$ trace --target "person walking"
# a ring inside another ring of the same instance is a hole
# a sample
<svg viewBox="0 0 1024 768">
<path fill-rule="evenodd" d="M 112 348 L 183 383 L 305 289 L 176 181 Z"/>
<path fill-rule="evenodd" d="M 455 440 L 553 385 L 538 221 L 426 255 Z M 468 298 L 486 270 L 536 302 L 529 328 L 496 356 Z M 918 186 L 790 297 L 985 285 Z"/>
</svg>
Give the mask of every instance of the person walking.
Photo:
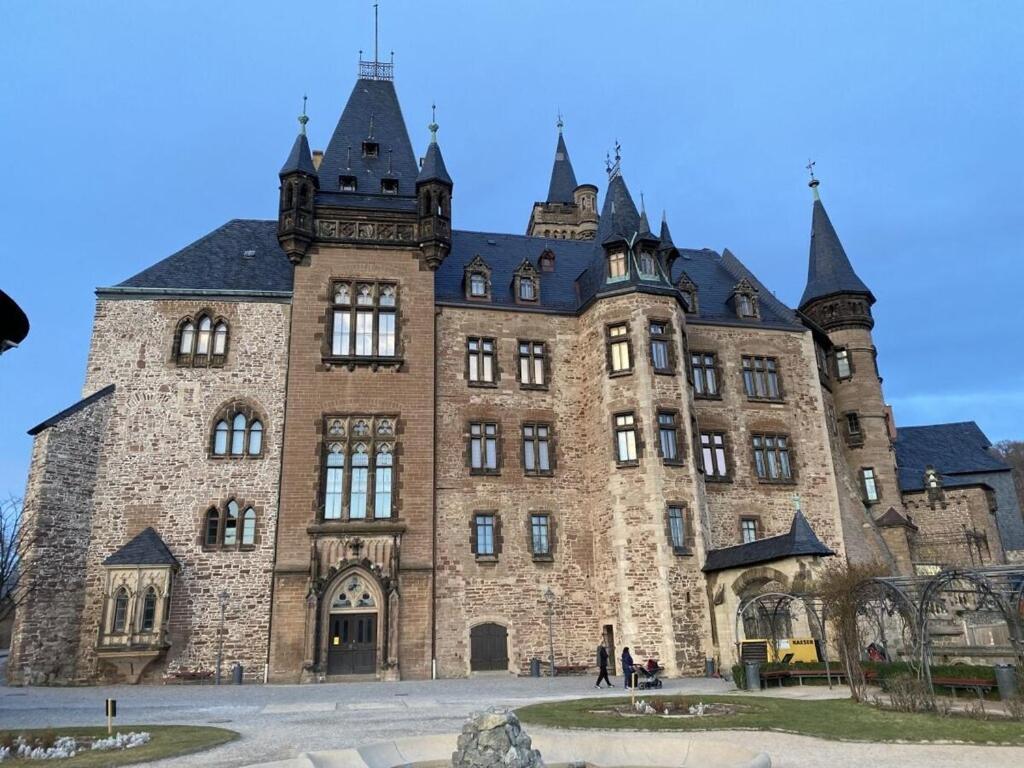
<svg viewBox="0 0 1024 768">
<path fill-rule="evenodd" d="M 608 652 L 605 645 L 605 641 L 602 641 L 597 648 L 597 662 L 599 669 L 599 676 L 596 683 L 596 687 L 600 687 L 602 679 L 607 683 L 607 687 L 613 687 L 608 675 Z"/>
<path fill-rule="evenodd" d="M 634 670 L 634 663 L 628 647 L 624 647 L 621 657 L 621 663 L 624 676 L 624 687 L 628 689 L 631 688 L 632 677 Z"/>
</svg>

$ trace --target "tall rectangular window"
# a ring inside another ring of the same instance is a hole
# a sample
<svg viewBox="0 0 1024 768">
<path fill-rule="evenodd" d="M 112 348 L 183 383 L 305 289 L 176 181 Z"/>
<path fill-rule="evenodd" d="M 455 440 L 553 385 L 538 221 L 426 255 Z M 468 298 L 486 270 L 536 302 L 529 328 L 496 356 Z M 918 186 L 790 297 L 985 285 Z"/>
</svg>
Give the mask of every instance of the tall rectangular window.
<svg viewBox="0 0 1024 768">
<path fill-rule="evenodd" d="M 610 371 L 614 373 L 629 371 L 632 367 L 628 330 L 627 324 L 618 324 L 607 327 L 608 358 Z"/>
<path fill-rule="evenodd" d="M 759 537 L 759 522 L 757 518 L 747 517 L 740 518 L 741 537 L 742 543 L 746 544 L 756 541 Z"/>
<path fill-rule="evenodd" d="M 728 473 L 726 457 L 725 433 L 716 431 L 701 431 L 700 436 L 700 441 L 702 456 L 702 461 L 706 480 L 723 480 L 728 478 Z"/>
<path fill-rule="evenodd" d="M 872 503 L 877 502 L 879 498 L 876 475 L 873 468 L 862 468 L 861 473 L 862 488 L 864 495 L 865 502 Z"/>
<path fill-rule="evenodd" d="M 676 413 L 665 411 L 659 411 L 657 415 L 659 434 L 659 449 L 661 457 L 665 462 L 678 462 L 680 459 L 678 427 Z"/>
<path fill-rule="evenodd" d="M 852 373 L 849 351 L 846 348 L 838 347 L 835 350 L 836 377 L 840 379 L 846 379 L 851 377 Z"/>
<path fill-rule="evenodd" d="M 518 345 L 519 373 L 519 380 L 522 385 L 533 387 L 543 387 L 547 385 L 545 371 L 546 346 L 543 342 L 527 341 L 520 341 Z"/>
<path fill-rule="evenodd" d="M 677 552 L 683 551 L 687 549 L 685 522 L 684 515 L 684 509 L 680 506 L 670 505 L 667 509 L 667 513 L 670 539 L 673 549 Z"/>
<path fill-rule="evenodd" d="M 550 524 L 549 515 L 545 514 L 531 514 L 530 518 L 531 536 L 531 543 L 532 553 L 535 557 L 540 556 L 546 556 L 551 554 L 550 537 Z"/>
<path fill-rule="evenodd" d="M 659 373 L 671 373 L 673 369 L 670 348 L 670 326 L 664 321 L 652 321 L 649 325 L 650 344 L 652 368 Z"/>
<path fill-rule="evenodd" d="M 551 470 L 550 449 L 550 427 L 546 424 L 523 424 L 523 454 L 524 470 L 526 474 L 549 474 Z"/>
<path fill-rule="evenodd" d="M 351 459 L 351 483 L 349 505 L 349 519 L 366 519 L 369 464 L 369 457 L 364 446 L 360 444 L 356 446 Z"/>
<path fill-rule="evenodd" d="M 338 357 L 394 357 L 397 353 L 397 286 L 391 284 L 358 282 L 338 282 L 333 285 L 331 341 L 331 355 Z"/>
<path fill-rule="evenodd" d="M 626 279 L 627 275 L 627 264 L 625 251 L 617 251 L 610 254 L 608 258 L 608 282 L 614 282 Z"/>
<path fill-rule="evenodd" d="M 773 481 L 787 481 L 792 480 L 792 472 L 788 436 L 778 435 L 753 434 L 752 443 L 756 473 L 759 479 Z"/>
<path fill-rule="evenodd" d="M 386 445 L 380 448 L 376 454 L 375 467 L 374 515 L 376 519 L 390 518 L 392 514 L 393 455 Z"/>
<path fill-rule="evenodd" d="M 467 363 L 468 379 L 470 383 L 485 384 L 495 384 L 495 340 L 490 338 L 468 337 L 467 342 Z"/>
<path fill-rule="evenodd" d="M 695 397 L 718 397 L 720 393 L 716 368 L 716 357 L 714 353 L 704 352 L 695 352 L 690 355 L 694 391 Z"/>
<path fill-rule="evenodd" d="M 626 464 L 638 462 L 637 434 L 634 413 L 626 413 L 615 415 L 615 437 L 616 459 L 619 464 Z"/>
<path fill-rule="evenodd" d="M 747 396 L 753 399 L 782 400 L 779 382 L 777 359 L 768 357 L 742 356 L 744 386 Z"/>
<path fill-rule="evenodd" d="M 855 412 L 850 412 L 845 414 L 846 423 L 848 436 L 852 438 L 859 438 L 861 435 L 861 429 L 859 419 L 859 415 Z"/>
<path fill-rule="evenodd" d="M 477 513 L 474 518 L 475 552 L 476 556 L 495 556 L 495 516 L 492 514 L 487 514 Z"/>
<path fill-rule="evenodd" d="M 324 519 L 340 519 L 342 515 L 342 508 L 344 477 L 345 449 L 340 445 L 334 445 L 327 453 L 325 463 L 325 498 Z"/>
<path fill-rule="evenodd" d="M 330 416 L 325 419 L 322 477 L 323 520 L 362 519 L 383 519 L 392 517 L 394 504 L 395 441 L 395 418 L 391 416 Z"/>
<path fill-rule="evenodd" d="M 497 424 L 490 422 L 472 422 L 470 426 L 470 461 L 471 469 L 478 473 L 497 473 L 498 469 L 497 434 Z"/>
</svg>

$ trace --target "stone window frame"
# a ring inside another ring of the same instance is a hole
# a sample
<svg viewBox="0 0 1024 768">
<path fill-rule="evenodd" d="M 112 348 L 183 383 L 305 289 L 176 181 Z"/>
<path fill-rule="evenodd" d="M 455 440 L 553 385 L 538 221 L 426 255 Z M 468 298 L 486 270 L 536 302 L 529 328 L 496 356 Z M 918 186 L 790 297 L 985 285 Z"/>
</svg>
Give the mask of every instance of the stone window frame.
<svg viewBox="0 0 1024 768">
<path fill-rule="evenodd" d="M 481 256 L 476 255 L 466 266 L 464 270 L 464 295 L 467 300 L 479 302 L 490 302 L 492 298 L 491 268 Z M 485 289 L 485 293 L 481 295 L 476 295 L 472 293 L 472 279 L 473 275 L 482 276 L 484 280 Z"/>
<path fill-rule="evenodd" d="M 525 520 L 526 525 L 527 547 L 534 562 L 553 562 L 556 546 L 556 527 L 554 515 L 550 511 L 544 510 L 528 510 Z M 534 522 L 534 517 L 538 518 L 543 517 L 546 521 L 546 530 L 547 552 L 538 552 L 535 547 L 535 542 L 533 534 Z"/>
<path fill-rule="evenodd" d="M 687 305 L 686 314 L 699 315 L 699 304 L 698 287 L 686 273 L 682 272 L 677 283 L 677 287 L 683 295 Z"/>
<path fill-rule="evenodd" d="M 522 445 L 521 459 L 524 473 L 527 477 L 553 477 L 556 466 L 556 451 L 557 443 L 554 432 L 553 425 L 549 422 L 529 420 L 521 423 L 520 430 Z M 542 428 L 547 430 L 548 469 L 544 470 L 539 468 L 539 444 L 542 442 L 538 433 Z M 532 471 L 527 468 L 526 456 L 528 444 L 533 442 L 535 453 L 535 467 Z M 531 427 L 534 433 L 532 438 L 527 438 L 526 431 Z"/>
<path fill-rule="evenodd" d="M 693 390 L 695 399 L 712 400 L 722 400 L 722 376 L 717 352 L 711 351 L 691 351 L 689 353 L 689 366 L 691 373 L 691 379 L 694 383 Z M 707 392 L 707 378 L 706 374 L 709 370 L 714 376 L 715 389 L 714 393 Z M 706 391 L 698 392 L 696 383 L 699 378 Z M 694 358 L 701 358 L 700 366 L 694 365 Z M 710 367 L 705 359 L 711 357 Z"/>
<path fill-rule="evenodd" d="M 797 483 L 796 453 L 790 434 L 776 431 L 751 431 L 750 436 L 751 457 L 754 475 L 759 483 L 774 485 L 792 485 Z M 769 465 L 767 460 L 769 453 L 775 453 L 777 465 L 781 471 L 783 453 L 789 468 L 789 477 L 783 476 L 772 478 L 769 474 L 761 475 L 758 471 L 757 455 L 759 450 L 763 451 L 765 460 L 764 466 L 767 474 Z M 778 440 L 784 440 L 786 444 L 780 448 L 778 444 Z M 769 440 L 775 443 L 774 448 L 769 448 Z M 762 448 L 757 447 L 760 439 Z"/>
<path fill-rule="evenodd" d="M 675 375 L 677 366 L 675 346 L 673 342 L 675 333 L 675 329 L 671 319 L 659 317 L 649 317 L 647 321 L 648 341 L 648 349 L 653 373 L 657 375 Z M 660 368 L 655 366 L 654 346 L 655 342 L 664 344 L 667 360 L 667 367 Z M 656 324 L 662 326 L 664 330 L 659 334 L 654 334 L 651 326 Z"/>
<path fill-rule="evenodd" d="M 852 350 L 846 346 L 835 346 L 832 352 L 832 365 L 835 377 L 837 381 L 847 381 L 853 378 L 854 368 Z M 844 353 L 846 364 L 848 370 L 845 376 L 840 373 L 840 353 Z"/>
<path fill-rule="evenodd" d="M 853 410 L 845 411 L 841 414 L 843 420 L 842 429 L 844 440 L 849 447 L 860 447 L 864 445 L 864 433 L 859 412 Z M 855 422 L 857 429 L 853 431 L 852 426 Z"/>
<path fill-rule="evenodd" d="M 469 519 L 470 549 L 478 563 L 496 563 L 502 551 L 503 539 L 501 529 L 501 517 L 498 510 L 475 510 Z M 492 525 L 492 552 L 478 552 L 478 519 L 491 517 Z"/>
<path fill-rule="evenodd" d="M 744 278 L 733 288 L 731 296 L 734 311 L 737 317 L 742 320 L 760 320 L 759 291 L 748 279 Z M 749 312 L 744 311 L 745 307 L 749 307 Z"/>
<path fill-rule="evenodd" d="M 264 412 L 253 404 L 244 400 L 232 400 L 222 406 L 216 413 L 210 423 L 207 451 L 208 458 L 216 461 L 247 459 L 260 459 L 265 457 L 267 452 L 268 425 Z M 243 450 L 241 454 L 232 453 L 231 449 L 235 432 L 234 421 L 239 414 L 245 418 L 243 438 Z M 223 421 L 227 426 L 227 445 L 224 453 L 216 453 L 217 430 Z M 250 453 L 250 444 L 253 425 L 260 423 L 260 450 L 255 453 Z"/>
<path fill-rule="evenodd" d="M 764 530 L 762 516 L 755 514 L 740 513 L 737 518 L 739 541 L 741 545 L 755 542 L 764 538 Z M 754 538 L 749 542 L 744 539 L 744 531 L 746 523 L 753 523 L 754 533 Z"/>
<path fill-rule="evenodd" d="M 695 534 L 692 515 L 686 503 L 681 501 L 667 500 L 665 504 L 665 520 L 667 540 L 674 554 L 678 556 L 692 556 L 695 551 Z M 683 541 L 680 546 L 676 542 L 672 527 L 672 510 L 678 510 L 680 514 Z"/>
<path fill-rule="evenodd" d="M 724 429 L 706 426 L 698 429 L 697 437 L 700 460 L 700 467 L 706 483 L 728 483 L 733 481 L 734 471 L 732 460 L 731 442 L 728 432 Z M 723 469 L 725 474 L 709 474 L 704 457 L 705 446 L 704 441 L 705 434 L 712 438 L 709 447 L 713 456 L 717 453 L 716 449 L 720 447 L 722 452 L 724 465 Z M 720 445 L 714 442 L 714 437 L 721 437 Z"/>
<path fill-rule="evenodd" d="M 605 323 L 606 366 L 609 377 L 619 377 L 632 375 L 635 369 L 635 357 L 632 342 L 631 328 L 628 320 Z M 613 360 L 612 349 L 614 344 L 625 343 L 626 347 L 626 353 L 629 359 L 629 366 L 618 371 L 613 368 Z M 612 330 L 620 327 L 625 329 L 624 336 L 612 336 Z"/>
<path fill-rule="evenodd" d="M 375 371 L 381 367 L 394 367 L 400 369 L 404 362 L 404 346 L 402 342 L 402 329 L 404 325 L 402 314 L 401 286 L 399 280 L 335 276 L 328 280 L 325 322 L 321 354 L 324 365 L 329 370 L 337 366 L 346 368 L 351 371 L 358 367 L 369 367 Z M 371 335 L 372 353 L 367 355 L 356 354 L 357 330 L 357 317 L 368 310 L 372 312 L 373 321 Z M 334 335 L 335 323 L 339 313 L 347 313 L 349 318 L 349 353 L 334 353 Z M 384 315 L 393 316 L 394 334 L 394 355 L 380 355 L 380 318 Z M 372 304 L 358 304 L 357 297 L 360 287 L 370 287 Z M 381 296 L 386 288 L 394 289 L 394 305 L 381 304 Z M 347 303 L 338 299 L 342 287 L 349 288 L 349 298 Z"/>
<path fill-rule="evenodd" d="M 858 483 L 861 493 L 861 498 L 864 504 L 871 506 L 880 503 L 882 495 L 881 486 L 877 472 L 873 466 L 862 466 L 858 471 Z M 867 472 L 870 472 L 873 483 L 874 491 L 874 499 L 870 498 L 867 483 Z"/>
<path fill-rule="evenodd" d="M 500 476 L 503 463 L 502 459 L 503 441 L 501 422 L 495 418 L 482 417 L 478 419 L 470 419 L 466 424 L 466 430 L 464 434 L 466 449 L 465 462 L 470 474 L 478 476 Z M 486 462 L 486 444 L 489 437 L 493 437 L 495 445 L 495 464 L 493 468 L 484 466 Z M 481 439 L 481 467 L 474 467 L 472 459 L 472 445 L 475 438 Z M 494 427 L 494 435 L 488 435 L 487 427 Z M 480 431 L 479 435 L 473 433 L 475 425 L 479 427 Z"/>
<path fill-rule="evenodd" d="M 522 263 L 515 269 L 513 277 L 513 294 L 515 303 L 528 306 L 539 305 L 541 295 L 540 274 L 529 259 L 524 259 Z M 529 280 L 533 286 L 533 298 L 524 298 L 521 294 L 522 285 Z"/>
<path fill-rule="evenodd" d="M 633 410 L 623 410 L 613 413 L 611 417 L 612 438 L 612 447 L 613 457 L 617 468 L 623 468 L 638 467 L 643 456 L 644 450 L 642 423 L 637 411 Z M 619 448 L 619 434 L 633 431 L 636 459 L 620 459 Z M 623 417 L 631 417 L 633 423 L 620 425 L 618 420 Z"/>
<path fill-rule="evenodd" d="M 678 409 L 670 407 L 657 407 L 655 411 L 655 426 L 658 432 L 657 447 L 657 453 L 663 465 L 678 467 L 686 465 L 685 443 L 685 437 L 682 430 L 681 413 Z M 663 453 L 661 437 L 662 428 L 661 419 L 663 415 L 672 416 L 672 430 L 675 435 L 676 458 L 666 458 Z"/>
<path fill-rule="evenodd" d="M 331 413 L 322 418 L 319 428 L 320 432 L 319 489 L 316 511 L 317 522 L 326 525 L 351 523 L 381 525 L 400 519 L 401 505 L 401 422 L 397 414 Z M 364 517 L 351 517 L 352 458 L 358 446 L 363 446 L 367 457 L 365 513 Z M 338 447 L 343 456 L 339 517 L 327 517 L 328 455 L 339 452 Z M 390 469 L 390 515 L 377 517 L 376 513 L 377 469 Z M 391 465 L 378 465 L 378 456 L 383 451 L 391 456 Z M 366 432 L 357 429 L 361 423 L 366 425 Z"/>
<path fill-rule="evenodd" d="M 521 390 L 548 390 L 551 377 L 551 363 L 549 346 L 546 341 L 523 339 L 516 339 L 516 374 Z M 538 383 L 534 381 L 535 366 L 537 357 L 541 357 L 541 371 L 544 382 Z M 523 380 L 523 359 L 527 360 L 529 376 L 529 380 Z M 523 345 L 528 345 L 528 352 L 524 354 Z M 536 349 L 537 345 L 542 348 L 539 354 Z"/>
<path fill-rule="evenodd" d="M 483 336 L 466 336 L 464 376 L 468 386 L 484 388 L 497 388 L 501 375 L 498 350 L 498 342 L 496 338 Z M 491 381 L 480 378 L 484 370 L 484 360 L 489 354 L 491 359 Z M 470 379 L 471 369 L 471 360 L 475 355 L 478 359 L 477 364 L 478 380 Z M 483 348 L 490 343 L 491 349 L 489 353 Z M 472 349 L 474 342 L 478 345 L 477 350 Z"/>
<path fill-rule="evenodd" d="M 199 543 L 203 552 L 253 551 L 261 545 L 263 533 L 260 521 L 263 516 L 263 507 L 236 494 L 226 495 L 220 503 L 216 502 L 206 505 L 201 513 Z M 229 506 L 233 501 L 239 509 L 234 543 L 225 544 L 224 540 Z M 244 543 L 244 530 L 246 517 L 250 510 L 253 514 L 253 539 L 251 543 Z M 209 532 L 210 519 L 216 519 L 216 531 L 214 543 L 210 543 Z"/>
<path fill-rule="evenodd" d="M 172 357 L 177 367 L 209 368 L 222 367 L 226 362 L 230 347 L 231 325 L 225 317 L 215 313 L 209 308 L 202 308 L 193 314 L 180 318 L 175 327 L 173 338 Z M 207 353 L 200 353 L 196 351 L 199 341 L 199 327 L 204 320 L 208 320 L 210 325 Z M 181 351 L 184 332 L 189 325 L 192 329 L 191 334 L 190 351 L 186 352 Z M 214 353 L 220 328 L 224 329 L 223 353 Z"/>
<path fill-rule="evenodd" d="M 780 403 L 785 402 L 786 397 L 779 359 L 773 356 L 750 354 L 741 354 L 741 376 L 744 392 L 749 402 L 759 402 Z M 777 393 L 776 397 L 756 394 L 758 374 L 763 377 L 764 391 L 769 392 L 769 383 L 774 375 L 774 383 Z M 747 374 L 749 370 L 750 376 L 750 386 L 748 386 Z M 761 370 L 756 369 L 759 360 L 762 365 Z"/>
</svg>

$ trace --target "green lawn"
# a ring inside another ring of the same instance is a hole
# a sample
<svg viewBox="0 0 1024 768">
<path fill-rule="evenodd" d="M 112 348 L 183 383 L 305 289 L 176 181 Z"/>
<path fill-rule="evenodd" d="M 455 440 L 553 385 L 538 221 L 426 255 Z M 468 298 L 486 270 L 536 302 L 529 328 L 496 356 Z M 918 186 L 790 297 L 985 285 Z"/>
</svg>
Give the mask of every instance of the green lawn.
<svg viewBox="0 0 1024 768">
<path fill-rule="evenodd" d="M 134 725 L 115 727 L 115 732 L 149 732 L 152 738 L 147 744 L 127 750 L 86 752 L 69 759 L 41 760 L 4 760 L 2 768 L 11 768 L 55 766 L 73 768 L 111 768 L 164 758 L 179 756 L 204 750 L 232 741 L 238 737 L 237 732 L 221 728 L 201 726 L 169 726 Z M 30 736 L 47 732 L 62 736 L 107 736 L 107 727 L 75 727 L 47 729 L 23 729 L 0 731 L 0 738 L 24 734 Z"/>
<path fill-rule="evenodd" d="M 518 710 L 517 714 L 523 723 L 563 728 L 575 728 L 647 730 L 711 730 L 736 729 L 775 730 L 835 740 L 887 742 L 959 741 L 980 744 L 991 743 L 1024 745 L 1024 724 L 1018 722 L 969 719 L 961 716 L 942 716 L 927 714 L 907 714 L 882 710 L 847 699 L 805 701 L 749 696 L 665 696 L 656 698 L 679 700 L 730 703 L 743 708 L 734 714 L 700 718 L 624 717 L 612 712 L 599 711 L 615 704 L 627 703 L 630 699 L 585 699 L 532 705 Z"/>
</svg>

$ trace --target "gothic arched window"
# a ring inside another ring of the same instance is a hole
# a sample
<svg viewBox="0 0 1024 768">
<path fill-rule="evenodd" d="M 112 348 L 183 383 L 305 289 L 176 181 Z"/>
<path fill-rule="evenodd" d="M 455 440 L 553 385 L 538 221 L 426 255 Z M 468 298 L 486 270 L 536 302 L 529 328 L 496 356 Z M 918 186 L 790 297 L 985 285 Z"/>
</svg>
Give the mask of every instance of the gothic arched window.
<svg viewBox="0 0 1024 768">
<path fill-rule="evenodd" d="M 213 432 L 211 446 L 211 456 L 215 458 L 236 458 L 261 456 L 264 439 L 264 423 L 253 407 L 237 402 L 226 406 L 218 413 Z"/>
<path fill-rule="evenodd" d="M 114 600 L 114 611 L 112 629 L 113 633 L 125 633 L 129 603 L 129 596 L 126 587 L 122 587 L 117 590 Z"/>
<path fill-rule="evenodd" d="M 207 512 L 204 519 L 204 544 L 208 547 L 216 547 L 220 542 L 220 514 L 219 510 L 215 508 L 211 508 Z"/>
<path fill-rule="evenodd" d="M 143 605 L 140 622 L 140 632 L 152 632 L 154 629 L 156 612 L 157 596 L 155 588 L 150 586 L 146 591 L 143 601 Z"/>
<path fill-rule="evenodd" d="M 238 505 L 235 500 L 230 500 L 226 508 L 224 519 L 223 537 L 222 542 L 225 547 L 236 546 L 238 535 L 239 509 Z"/>
<path fill-rule="evenodd" d="M 178 324 L 175 335 L 174 354 L 177 365 L 185 367 L 218 367 L 224 364 L 227 352 L 229 328 L 227 322 L 221 318 L 215 318 L 204 310 L 196 316 L 183 318 Z"/>
<path fill-rule="evenodd" d="M 235 499 L 231 499 L 222 508 L 212 507 L 205 513 L 204 519 L 203 544 L 205 549 L 223 549 L 250 548 L 255 545 L 257 514 L 253 506 L 248 506 L 241 512 L 241 504 Z"/>
<path fill-rule="evenodd" d="M 343 417 L 332 416 L 325 420 L 322 468 L 323 520 L 344 520 L 386 519 L 393 517 L 395 506 L 396 435 L 401 433 L 393 416 Z"/>
<path fill-rule="evenodd" d="M 252 546 L 255 542 L 256 513 L 253 508 L 249 506 L 243 514 L 242 525 L 241 544 L 244 546 Z"/>
</svg>

